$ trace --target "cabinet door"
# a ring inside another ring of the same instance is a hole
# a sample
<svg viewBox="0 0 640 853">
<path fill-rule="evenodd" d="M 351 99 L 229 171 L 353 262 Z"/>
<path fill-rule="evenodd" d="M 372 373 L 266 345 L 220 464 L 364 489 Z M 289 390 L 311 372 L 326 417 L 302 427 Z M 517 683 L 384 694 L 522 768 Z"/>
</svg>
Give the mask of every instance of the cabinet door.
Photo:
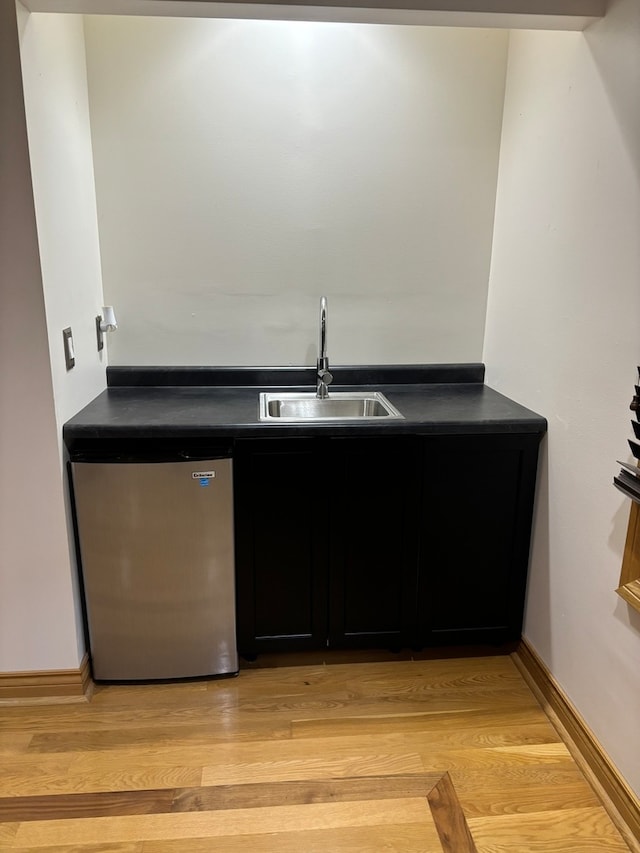
<svg viewBox="0 0 640 853">
<path fill-rule="evenodd" d="M 496 642 L 519 639 L 521 633 L 539 436 L 461 436 L 424 439 L 424 494 L 422 504 L 420 563 L 418 591 L 418 642 L 437 644 Z"/>
<path fill-rule="evenodd" d="M 319 648 L 326 645 L 327 627 L 327 545 L 323 521 L 327 516 L 323 473 L 314 439 L 276 439 L 260 441 L 238 441 L 236 445 L 236 555 L 238 646 L 241 654 L 251 656 L 260 651 Z"/>
<path fill-rule="evenodd" d="M 329 593 L 330 630 L 329 645 L 336 647 L 383 647 L 398 648 L 408 642 L 414 620 L 417 564 L 416 512 L 419 477 L 418 454 L 419 444 L 414 438 L 333 439 L 330 443 L 331 475 L 329 515 L 330 544 L 330 570 Z"/>
</svg>

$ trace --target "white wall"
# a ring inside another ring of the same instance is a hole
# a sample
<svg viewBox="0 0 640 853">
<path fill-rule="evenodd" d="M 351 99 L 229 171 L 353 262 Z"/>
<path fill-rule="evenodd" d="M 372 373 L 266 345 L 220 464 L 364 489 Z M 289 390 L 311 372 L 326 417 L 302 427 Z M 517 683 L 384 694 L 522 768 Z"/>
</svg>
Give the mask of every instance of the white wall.
<svg viewBox="0 0 640 853">
<path fill-rule="evenodd" d="M 515 32 L 511 35 L 485 350 L 488 384 L 549 417 L 549 430 L 536 516 L 525 630 L 525 634 L 598 737 L 629 783 L 640 793 L 640 617 L 616 595 L 629 509 L 628 502 L 611 485 L 617 459 L 628 458 L 626 439 L 632 436 L 629 405 L 640 359 L 640 105 L 640 7 L 635 0 L 614 0 L 605 20 L 581 34 Z"/>
<path fill-rule="evenodd" d="M 49 356 L 55 408 L 54 434 L 57 438 L 61 480 L 59 493 L 50 499 L 66 517 L 66 553 L 59 570 L 65 572 L 64 600 L 66 617 L 63 623 L 57 623 L 39 638 L 42 644 L 49 642 L 50 632 L 65 633 L 74 630 L 77 649 L 62 668 L 75 668 L 84 650 L 81 609 L 62 442 L 62 425 L 105 387 L 106 347 L 99 355 L 96 344 L 95 319 L 103 303 L 86 77 L 83 18 L 76 15 L 30 15 L 18 4 L 24 97 L 49 347 Z M 62 329 L 72 327 L 75 352 L 75 367 L 67 372 L 62 341 Z M 38 648 L 35 654 L 9 669 L 44 669 Z"/>
<path fill-rule="evenodd" d="M 60 443 L 62 424 L 105 387 L 106 348 L 99 354 L 96 343 L 95 316 L 101 313 L 103 301 L 87 88 L 83 20 L 79 15 L 24 14 L 21 30 L 21 51 L 26 115 L 49 338 L 50 355 Z M 74 369 L 66 371 L 61 331 L 69 325 L 73 331 L 76 360 Z"/>
<path fill-rule="evenodd" d="M 481 359 L 505 74 L 507 33 L 497 31 L 346 24 L 91 17 L 86 18 L 87 62 L 105 298 L 116 307 L 121 329 L 111 339 L 110 361 L 115 364 L 310 364 L 316 359 L 318 302 L 322 293 L 329 298 L 330 359 L 333 363 L 474 361 Z"/>
<path fill-rule="evenodd" d="M 26 132 L 15 4 L 3 1 L 0 8 L 0 229 L 0 671 L 71 668 L 78 665 L 80 654 L 63 497 L 63 485 L 52 382 Z"/>
</svg>

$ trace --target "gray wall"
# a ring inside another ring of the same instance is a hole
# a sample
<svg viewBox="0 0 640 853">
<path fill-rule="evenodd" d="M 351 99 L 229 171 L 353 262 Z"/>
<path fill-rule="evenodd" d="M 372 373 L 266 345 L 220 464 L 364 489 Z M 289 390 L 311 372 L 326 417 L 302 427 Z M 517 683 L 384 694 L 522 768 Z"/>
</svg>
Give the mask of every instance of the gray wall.
<svg viewBox="0 0 640 853">
<path fill-rule="evenodd" d="M 85 22 L 91 119 L 105 297 L 116 309 L 121 329 L 111 337 L 110 362 L 116 364 L 310 364 L 316 357 L 318 300 L 324 293 L 330 302 L 330 360 L 340 363 L 479 361 L 482 351 L 508 38 L 506 31 L 292 22 L 111 18 L 94 17 Z"/>
</svg>

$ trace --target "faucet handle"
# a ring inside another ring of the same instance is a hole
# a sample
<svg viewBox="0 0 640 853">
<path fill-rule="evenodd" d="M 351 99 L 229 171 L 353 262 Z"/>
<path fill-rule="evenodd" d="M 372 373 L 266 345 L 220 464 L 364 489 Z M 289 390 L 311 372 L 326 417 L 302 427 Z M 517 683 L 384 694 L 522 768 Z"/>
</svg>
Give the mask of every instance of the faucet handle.
<svg viewBox="0 0 640 853">
<path fill-rule="evenodd" d="M 327 369 L 321 369 L 318 373 L 318 377 L 324 385 L 329 385 L 333 382 L 333 374 Z"/>
</svg>

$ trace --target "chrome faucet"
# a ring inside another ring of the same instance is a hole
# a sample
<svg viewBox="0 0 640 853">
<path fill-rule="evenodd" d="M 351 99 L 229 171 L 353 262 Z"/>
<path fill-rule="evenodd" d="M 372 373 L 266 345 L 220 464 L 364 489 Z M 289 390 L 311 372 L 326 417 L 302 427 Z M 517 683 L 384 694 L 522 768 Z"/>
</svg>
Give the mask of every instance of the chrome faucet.
<svg viewBox="0 0 640 853">
<path fill-rule="evenodd" d="M 319 352 L 317 362 L 316 391 L 316 398 L 325 400 L 328 396 L 328 387 L 333 380 L 333 376 L 329 370 L 329 361 L 327 355 L 327 302 L 326 297 L 322 296 L 320 302 L 319 333 Z"/>
</svg>

